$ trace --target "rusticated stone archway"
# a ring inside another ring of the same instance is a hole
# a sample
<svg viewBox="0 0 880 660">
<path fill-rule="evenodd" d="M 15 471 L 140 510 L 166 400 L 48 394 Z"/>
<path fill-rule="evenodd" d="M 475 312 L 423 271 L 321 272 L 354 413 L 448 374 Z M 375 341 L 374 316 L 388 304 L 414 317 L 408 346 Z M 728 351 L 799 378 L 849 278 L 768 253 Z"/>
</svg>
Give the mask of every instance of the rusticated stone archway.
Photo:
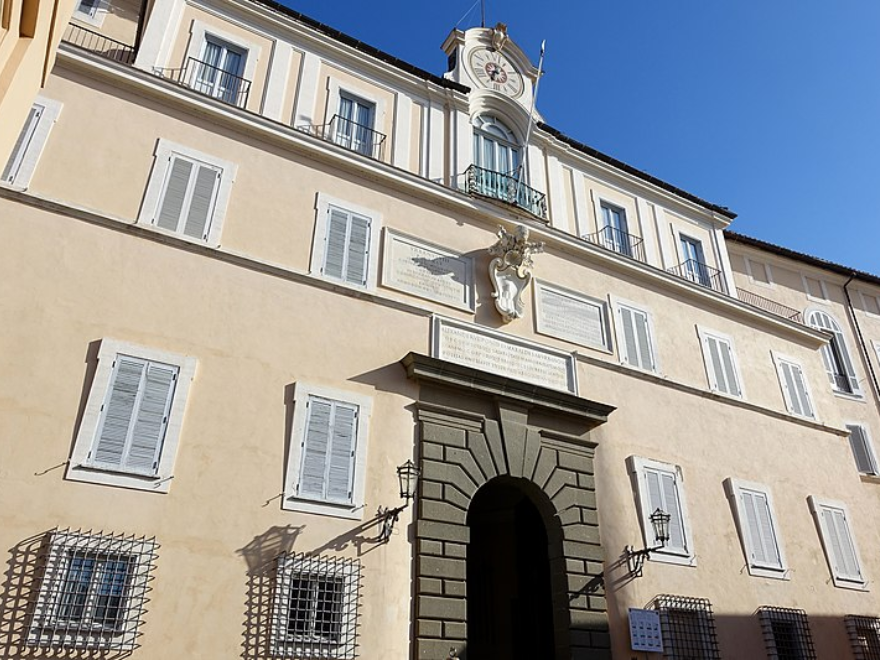
<svg viewBox="0 0 880 660">
<path fill-rule="evenodd" d="M 514 483 L 522 480 L 542 495 L 534 499 L 546 524 L 554 609 L 553 622 L 556 660 L 609 660 L 610 649 L 604 587 L 601 581 L 603 554 L 599 534 L 593 465 L 596 444 L 589 439 L 589 431 L 605 421 L 613 408 L 571 395 L 421 355 L 409 354 L 403 361 L 409 376 L 420 383 L 418 411 L 421 476 L 417 503 L 414 594 L 415 658 L 419 660 L 445 660 L 453 648 L 460 658 L 467 658 L 467 599 L 466 562 L 469 533 L 467 514 L 473 497 L 481 487 L 501 476 Z"/>
</svg>

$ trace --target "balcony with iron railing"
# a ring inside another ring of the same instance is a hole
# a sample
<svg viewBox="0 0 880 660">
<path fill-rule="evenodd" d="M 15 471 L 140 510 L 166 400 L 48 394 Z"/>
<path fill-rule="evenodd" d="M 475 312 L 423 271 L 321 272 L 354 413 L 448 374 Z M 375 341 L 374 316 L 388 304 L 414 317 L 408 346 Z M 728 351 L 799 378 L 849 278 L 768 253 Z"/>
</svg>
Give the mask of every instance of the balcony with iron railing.
<svg viewBox="0 0 880 660">
<path fill-rule="evenodd" d="M 316 125 L 308 124 L 296 128 L 309 134 L 347 149 L 377 160 L 383 160 L 386 135 L 375 130 L 370 126 L 358 123 L 339 115 L 334 115 L 329 123 Z"/>
<path fill-rule="evenodd" d="M 475 165 L 470 165 L 462 176 L 464 181 L 463 187 L 468 193 L 504 202 L 520 208 L 542 219 L 546 219 L 547 215 L 546 195 L 530 187 L 521 181 L 521 176 L 489 170 Z"/>
<path fill-rule="evenodd" d="M 634 259 L 643 263 L 647 263 L 646 258 L 643 239 L 611 226 L 606 226 L 596 233 L 584 235 L 582 238 L 587 241 L 627 257 Z"/>
<path fill-rule="evenodd" d="M 737 286 L 737 295 L 738 299 L 750 305 L 784 318 L 804 325 L 804 320 L 802 314 L 798 310 L 788 307 L 777 302 Z"/>
<path fill-rule="evenodd" d="M 696 260 L 689 259 L 676 266 L 666 269 L 669 273 L 724 294 L 728 293 L 723 272 L 704 263 Z"/>
<path fill-rule="evenodd" d="M 62 41 L 77 48 L 91 52 L 114 61 L 129 65 L 134 62 L 135 50 L 133 46 L 103 35 L 98 32 L 70 22 L 66 27 L 62 37 Z"/>
<path fill-rule="evenodd" d="M 251 81 L 228 71 L 192 57 L 188 57 L 183 67 L 155 69 L 155 73 L 166 79 L 170 80 L 197 92 L 237 107 L 246 107 L 251 86 Z"/>
</svg>

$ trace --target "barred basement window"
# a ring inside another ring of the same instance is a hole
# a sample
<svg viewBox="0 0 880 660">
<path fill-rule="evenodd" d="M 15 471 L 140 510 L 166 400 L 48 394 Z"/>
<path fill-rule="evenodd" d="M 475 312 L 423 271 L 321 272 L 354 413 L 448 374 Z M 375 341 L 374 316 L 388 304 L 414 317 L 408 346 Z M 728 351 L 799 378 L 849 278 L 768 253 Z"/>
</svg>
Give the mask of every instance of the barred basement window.
<svg viewBox="0 0 880 660">
<path fill-rule="evenodd" d="M 67 530 L 50 531 L 44 572 L 27 639 L 29 645 L 70 649 L 131 650 L 135 648 L 146 599 L 147 586 L 155 563 L 157 543 L 151 538 Z"/>
<path fill-rule="evenodd" d="M 847 615 L 845 621 L 855 660 L 880 660 L 880 618 L 863 616 Z"/>
<path fill-rule="evenodd" d="M 669 595 L 659 595 L 654 602 L 654 608 L 659 611 L 663 639 L 664 657 L 675 660 L 720 660 L 715 623 L 710 601 L 706 599 Z"/>
<path fill-rule="evenodd" d="M 815 660 L 816 656 L 806 614 L 804 610 L 775 607 L 761 607 L 757 611 L 761 624 L 766 648 L 769 660 Z"/>
<path fill-rule="evenodd" d="M 275 656 L 316 659 L 356 659 L 357 615 L 360 586 L 360 563 L 356 560 L 300 554 L 282 554 L 278 559 L 272 627 L 272 650 Z"/>
</svg>

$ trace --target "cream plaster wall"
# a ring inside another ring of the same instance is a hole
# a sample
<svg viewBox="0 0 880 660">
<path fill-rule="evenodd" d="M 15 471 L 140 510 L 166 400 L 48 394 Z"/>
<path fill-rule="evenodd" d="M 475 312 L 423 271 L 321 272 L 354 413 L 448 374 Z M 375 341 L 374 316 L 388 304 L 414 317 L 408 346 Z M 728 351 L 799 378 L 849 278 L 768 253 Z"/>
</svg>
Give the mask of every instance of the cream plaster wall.
<svg viewBox="0 0 880 660">
<path fill-rule="evenodd" d="M 300 78 L 303 59 L 303 52 L 295 48 L 292 51 L 290 63 L 290 69 L 286 85 L 286 93 L 281 115 L 284 121 L 290 125 L 295 125 L 293 120 L 294 106 L 298 88 L 301 82 Z"/>
<path fill-rule="evenodd" d="M 119 41 L 129 46 L 134 46 L 141 7 L 141 0 L 111 0 L 105 8 L 99 9 L 99 16 L 101 20 L 100 26 L 83 19 L 74 12 L 71 23 L 114 40 Z M 86 44 L 97 42 L 86 40 Z"/>
</svg>

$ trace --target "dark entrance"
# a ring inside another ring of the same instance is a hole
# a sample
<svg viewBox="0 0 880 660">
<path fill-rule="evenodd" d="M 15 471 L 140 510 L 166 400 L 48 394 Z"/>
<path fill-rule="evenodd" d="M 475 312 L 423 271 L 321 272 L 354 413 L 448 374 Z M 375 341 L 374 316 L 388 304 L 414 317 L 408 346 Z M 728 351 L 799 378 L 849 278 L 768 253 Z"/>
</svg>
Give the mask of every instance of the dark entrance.
<svg viewBox="0 0 880 660">
<path fill-rule="evenodd" d="M 553 620 L 547 532 L 540 512 L 514 480 L 501 478 L 489 482 L 475 494 L 468 511 L 467 523 L 470 528 L 470 541 L 467 552 L 467 657 L 472 660 L 530 660 L 555 658 Z"/>
</svg>

